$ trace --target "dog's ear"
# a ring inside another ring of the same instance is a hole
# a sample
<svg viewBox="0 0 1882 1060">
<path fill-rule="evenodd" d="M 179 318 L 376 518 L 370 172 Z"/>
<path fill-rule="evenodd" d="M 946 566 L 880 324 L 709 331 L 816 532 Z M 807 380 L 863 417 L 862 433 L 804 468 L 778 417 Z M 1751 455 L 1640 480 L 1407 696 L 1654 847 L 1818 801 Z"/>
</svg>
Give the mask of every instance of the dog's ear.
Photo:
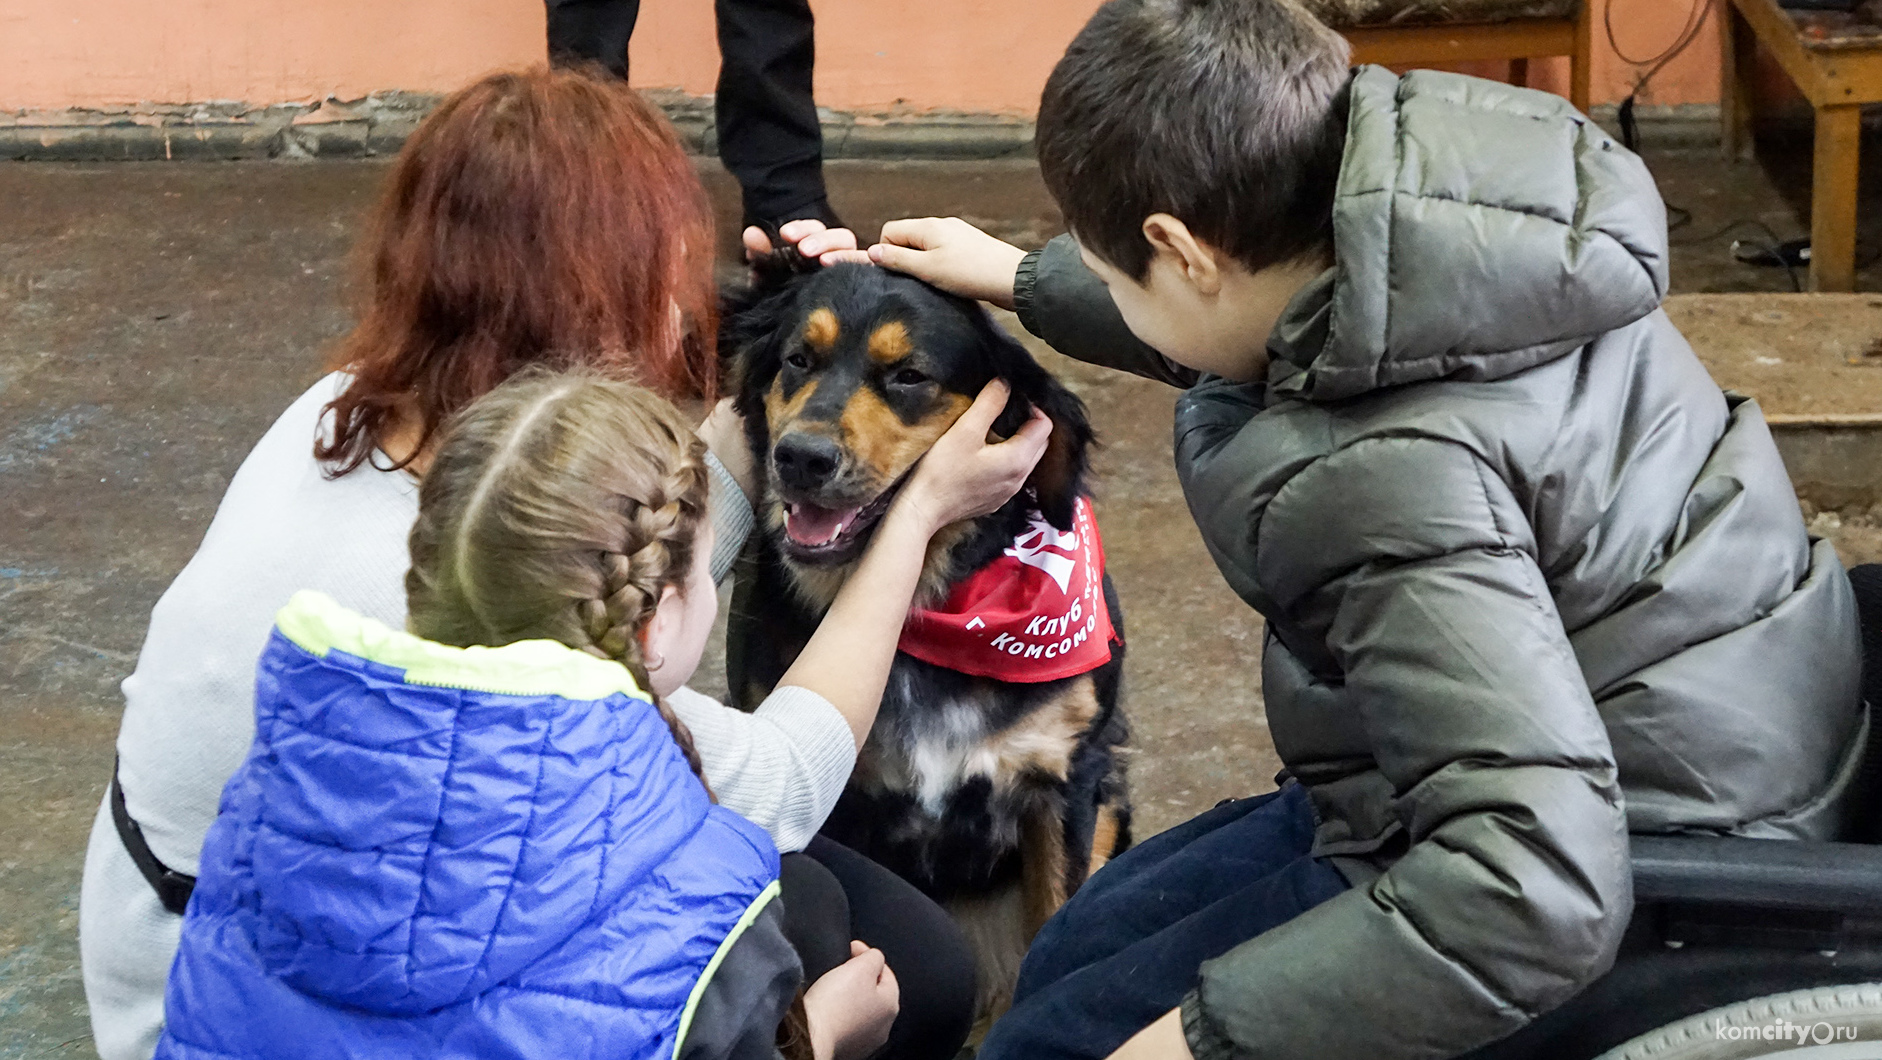
<svg viewBox="0 0 1882 1060">
<path fill-rule="evenodd" d="M 794 246 L 782 241 L 774 225 L 765 225 L 765 232 L 777 249 L 750 262 L 750 283 L 721 288 L 719 349 L 722 377 L 729 381 L 728 389 L 739 399 L 739 412 L 749 418 L 755 402 L 778 371 L 782 327 L 788 316 L 797 279 L 820 271 L 818 260 L 803 257 Z"/>
<path fill-rule="evenodd" d="M 1040 512 L 1053 527 L 1069 532 L 1073 525 L 1077 498 L 1084 492 L 1094 434 L 1085 404 L 1032 358 L 1031 354 L 983 311 L 978 313 L 976 326 L 992 362 L 993 374 L 1006 380 L 1013 390 L 1007 405 L 993 425 L 993 432 L 1008 437 L 1025 423 L 1033 406 L 1042 409 L 1054 426 L 1045 453 L 1027 480 Z"/>
<path fill-rule="evenodd" d="M 1027 481 L 1037 499 L 1040 511 L 1049 523 L 1061 531 L 1071 531 L 1074 522 L 1076 501 L 1084 491 L 1094 435 L 1084 403 L 1055 379 L 1040 369 L 1047 386 L 1031 397 L 1031 402 L 1041 408 L 1052 421 L 1053 429 L 1044 454 Z"/>
<path fill-rule="evenodd" d="M 763 397 L 780 371 L 784 348 L 790 337 L 789 325 L 795 301 L 793 289 L 788 286 L 767 291 L 753 287 L 727 291 L 722 298 L 718 349 L 725 392 L 732 397 L 735 410 L 741 415 L 754 453 L 763 453 L 768 446 L 768 428 Z"/>
<path fill-rule="evenodd" d="M 818 259 L 806 257 L 798 251 L 795 245 L 783 239 L 775 223 L 765 223 L 760 225 L 775 250 L 750 261 L 752 287 L 762 292 L 775 291 L 788 285 L 794 277 L 816 273 L 821 266 Z"/>
</svg>

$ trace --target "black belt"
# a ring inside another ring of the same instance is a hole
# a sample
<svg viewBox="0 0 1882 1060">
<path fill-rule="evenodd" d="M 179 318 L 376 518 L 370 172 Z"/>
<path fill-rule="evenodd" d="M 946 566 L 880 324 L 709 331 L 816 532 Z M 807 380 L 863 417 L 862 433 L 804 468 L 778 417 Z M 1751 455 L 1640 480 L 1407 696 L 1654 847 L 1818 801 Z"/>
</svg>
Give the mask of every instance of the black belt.
<svg viewBox="0 0 1882 1060">
<path fill-rule="evenodd" d="M 118 836 L 135 864 L 154 890 L 167 911 L 180 916 L 185 912 L 196 881 L 195 877 L 172 870 L 156 857 L 146 841 L 139 826 L 129 815 L 114 761 L 114 771 L 110 787 L 111 812 Z"/>
</svg>

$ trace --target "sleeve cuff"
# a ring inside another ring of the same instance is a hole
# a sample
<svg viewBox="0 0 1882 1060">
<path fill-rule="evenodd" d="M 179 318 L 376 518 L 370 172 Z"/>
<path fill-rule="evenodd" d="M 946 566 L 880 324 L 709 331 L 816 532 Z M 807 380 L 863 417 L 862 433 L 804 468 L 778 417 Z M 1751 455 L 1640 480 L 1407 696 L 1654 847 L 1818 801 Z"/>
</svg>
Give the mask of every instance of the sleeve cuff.
<svg viewBox="0 0 1882 1060">
<path fill-rule="evenodd" d="M 1204 1010 L 1198 988 L 1185 996 L 1181 1003 L 1181 1020 L 1187 1044 L 1195 1060 L 1237 1060 L 1239 1054 L 1233 1042 L 1224 1035 Z"/>
<path fill-rule="evenodd" d="M 1013 300 L 1016 314 L 1022 325 L 1035 336 L 1040 335 L 1034 312 L 1034 292 L 1036 287 L 1039 262 L 1044 252 L 1043 248 L 1026 254 L 1016 271 L 1013 290 Z"/>
<path fill-rule="evenodd" d="M 751 504 L 737 481 L 713 453 L 707 449 L 705 456 L 709 477 L 708 513 L 715 530 L 715 541 L 710 563 L 710 572 L 715 584 L 723 582 L 730 572 L 754 526 L 755 518 Z"/>
</svg>

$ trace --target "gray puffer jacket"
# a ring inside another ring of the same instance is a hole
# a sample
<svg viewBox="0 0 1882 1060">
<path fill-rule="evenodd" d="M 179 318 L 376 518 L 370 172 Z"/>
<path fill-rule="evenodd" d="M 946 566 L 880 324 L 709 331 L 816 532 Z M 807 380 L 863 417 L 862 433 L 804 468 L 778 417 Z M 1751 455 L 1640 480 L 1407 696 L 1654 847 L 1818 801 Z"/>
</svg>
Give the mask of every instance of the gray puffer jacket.
<svg viewBox="0 0 1882 1060">
<path fill-rule="evenodd" d="M 1658 307 L 1668 283 L 1664 208 L 1644 165 L 1557 97 L 1462 76 L 1363 68 L 1355 73 L 1334 220 L 1336 264 L 1295 297 L 1272 337 L 1266 386 L 1197 378 L 1134 339 L 1067 239 L 1025 262 L 1016 289 L 1024 324 L 1066 354 L 1190 387 L 1176 411 L 1175 457 L 1193 515 L 1226 580 L 1270 623 L 1262 670 L 1268 721 L 1287 770 L 1310 790 L 1319 819 L 1315 854 L 1336 859 L 1354 889 L 1207 964 L 1183 1011 L 1197 1057 L 1407 1058 L 1452 1055 L 1511 1032 L 1572 995 L 1609 966 L 1632 909 L 1627 830 L 1784 838 L 1834 835 L 1863 730 L 1854 599 L 1832 548 L 1808 540 L 1789 481 L 1755 402 L 1721 392 Z"/>
</svg>

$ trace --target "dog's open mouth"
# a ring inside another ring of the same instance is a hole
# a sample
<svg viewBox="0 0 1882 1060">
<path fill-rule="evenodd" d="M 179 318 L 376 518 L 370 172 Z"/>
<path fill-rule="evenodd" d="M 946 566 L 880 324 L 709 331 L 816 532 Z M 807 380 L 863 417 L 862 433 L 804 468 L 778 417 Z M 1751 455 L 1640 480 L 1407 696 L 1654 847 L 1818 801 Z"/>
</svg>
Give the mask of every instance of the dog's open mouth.
<svg viewBox="0 0 1882 1060">
<path fill-rule="evenodd" d="M 846 508 L 828 508 L 805 502 L 785 501 L 784 506 L 784 524 L 787 552 L 800 561 L 826 561 L 847 557 L 887 510 L 900 485 L 899 481 L 864 505 Z"/>
</svg>

